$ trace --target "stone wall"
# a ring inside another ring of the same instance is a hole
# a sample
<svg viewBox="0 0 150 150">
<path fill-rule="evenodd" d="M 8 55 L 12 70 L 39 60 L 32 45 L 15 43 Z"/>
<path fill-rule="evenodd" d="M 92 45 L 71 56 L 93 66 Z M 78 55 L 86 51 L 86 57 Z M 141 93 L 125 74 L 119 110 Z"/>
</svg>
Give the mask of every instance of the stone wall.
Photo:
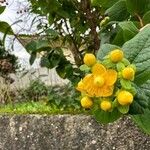
<svg viewBox="0 0 150 150">
<path fill-rule="evenodd" d="M 106 125 L 105 126 L 97 123 L 92 117 L 83 115 L 24 115 L 0 115 L 0 150 L 150 150 L 150 136 L 143 133 L 139 130 L 129 118 L 124 118 L 112 124 Z"/>
</svg>

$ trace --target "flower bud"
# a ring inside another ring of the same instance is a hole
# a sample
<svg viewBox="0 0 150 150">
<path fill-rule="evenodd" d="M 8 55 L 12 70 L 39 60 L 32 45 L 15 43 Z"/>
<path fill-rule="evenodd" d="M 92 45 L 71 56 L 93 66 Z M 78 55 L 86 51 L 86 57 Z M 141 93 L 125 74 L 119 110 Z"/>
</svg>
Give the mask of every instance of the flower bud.
<svg viewBox="0 0 150 150">
<path fill-rule="evenodd" d="M 87 53 L 87 55 L 86 53 L 83 60 L 84 62 L 87 66 L 91 66 L 95 64 L 96 62 L 96 57 L 92 54 L 91 53 Z"/>
<path fill-rule="evenodd" d="M 91 108 L 93 104 L 93 103 L 92 99 L 86 96 L 82 98 L 81 101 L 81 106 L 84 108 Z"/>
<path fill-rule="evenodd" d="M 110 101 L 105 100 L 101 102 L 100 107 L 101 109 L 105 111 L 109 111 L 112 107 L 112 105 Z"/>
<path fill-rule="evenodd" d="M 123 90 L 125 91 L 120 91 L 117 96 L 117 101 L 118 99 L 119 104 L 125 106 L 123 105 L 128 105 L 132 103 L 133 101 L 133 96 L 130 92 Z"/>
<path fill-rule="evenodd" d="M 124 56 L 123 51 L 119 50 L 120 49 L 116 49 L 111 52 L 110 53 L 110 57 L 111 61 L 115 63 L 121 61 L 122 60 Z"/>
</svg>

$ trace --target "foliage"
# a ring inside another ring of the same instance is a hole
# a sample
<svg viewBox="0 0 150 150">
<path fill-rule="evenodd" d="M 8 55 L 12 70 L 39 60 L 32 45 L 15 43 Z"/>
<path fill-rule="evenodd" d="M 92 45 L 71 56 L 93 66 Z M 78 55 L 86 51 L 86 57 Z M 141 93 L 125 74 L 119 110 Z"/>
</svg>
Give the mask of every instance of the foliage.
<svg viewBox="0 0 150 150">
<path fill-rule="evenodd" d="M 13 33 L 13 32 L 10 25 L 8 23 L 1 21 L 0 22 L 0 32 L 3 33 L 4 33 L 4 35 L 3 39 L 0 39 L 0 76 L 5 78 L 5 79 L 10 81 L 11 83 L 12 79 L 8 77 L 7 78 L 8 74 L 13 73 L 17 70 L 15 69 L 18 69 L 19 65 L 18 67 L 17 57 L 12 54 L 7 50 L 5 48 L 5 38 L 7 34 L 12 35 Z M 0 6 L 0 14 L 2 14 L 5 9 L 5 6 Z"/>
<path fill-rule="evenodd" d="M 38 78 L 34 80 L 31 80 L 31 81 L 28 87 L 23 90 L 22 89 L 21 96 L 22 94 L 21 99 L 36 101 L 38 101 L 43 97 L 41 96 L 46 96 L 48 93 L 48 89 L 44 82 L 43 82 Z"/>
<path fill-rule="evenodd" d="M 51 105 L 45 105 L 45 103 L 39 102 L 25 102 L 21 103 L 11 104 L 4 105 L 0 105 L 0 114 L 54 114 L 52 115 L 57 114 L 77 114 L 84 113 L 89 114 L 86 111 L 78 109 L 79 110 L 71 109 L 67 109 L 63 110 L 56 107 L 55 108 L 50 106 Z"/>
<path fill-rule="evenodd" d="M 80 0 L 82 1 L 74 0 L 52 0 L 48 1 L 46 0 L 42 1 L 38 0 L 29 0 L 31 3 L 31 12 L 37 14 L 47 20 L 39 23 L 37 27 L 39 31 L 36 36 L 42 36 L 38 40 L 34 40 L 27 44 L 26 49 L 31 55 L 30 63 L 33 63 L 38 53 L 45 50 L 45 53 L 42 57 L 41 61 L 41 65 L 48 68 L 52 68 L 56 67 L 58 74 L 63 78 L 67 78 L 72 81 L 75 81 L 79 79 L 81 73 L 71 62 L 67 60 L 63 52 L 63 47 L 68 47 L 69 50 L 73 55 L 76 65 L 79 66 L 83 63 L 83 55 L 87 52 L 97 53 L 97 50 L 101 47 L 106 43 L 109 43 L 121 46 L 127 41 L 134 37 L 138 33 L 141 28 L 150 22 L 149 16 L 150 4 L 149 0 L 133 0 L 116 0 L 112 1 L 98 0 Z"/>
<path fill-rule="evenodd" d="M 79 98 L 79 94 L 74 88 L 71 84 L 70 82 L 70 84 L 59 86 L 61 85 L 49 86 L 48 86 L 38 78 L 36 79 L 31 81 L 28 87 L 22 90 L 19 90 L 17 95 L 16 97 L 16 101 L 19 101 L 22 102 L 22 101 L 26 102 L 27 101 L 42 102 L 46 104 L 51 106 L 52 107 L 64 110 L 71 108 L 69 109 L 77 109 L 81 108 L 80 105 Z M 17 100 L 17 96 L 20 99 Z"/>
<path fill-rule="evenodd" d="M 7 51 L 5 49 L 2 43 L 2 41 L 0 41 L 0 72 L 1 76 L 5 76 L 11 73 L 14 73 L 19 66 L 18 67 L 17 58 L 15 55 L 11 54 Z"/>
<path fill-rule="evenodd" d="M 129 114 L 134 115 L 133 117 L 135 121 L 142 129 L 148 133 L 150 133 L 149 125 L 147 124 L 149 116 L 148 118 L 148 116 L 150 112 L 150 100 L 149 96 L 150 96 L 149 86 L 150 81 L 149 83 L 150 78 L 149 73 L 150 65 L 149 61 L 150 61 L 149 55 L 150 51 L 149 52 L 150 46 L 150 27 L 149 25 L 144 28 L 133 38 L 127 42 L 122 46 L 122 50 L 124 51 L 126 57 L 131 63 L 135 64 L 137 69 L 136 70 L 135 80 L 134 83 L 135 83 L 134 87 L 136 88 L 137 92 L 135 96 L 134 101 L 131 105 L 130 107 Z M 116 46 L 108 44 L 104 45 L 103 46 L 99 51 L 97 56 L 100 60 L 104 54 L 105 53 L 109 53 L 107 52 L 112 51 L 112 49 L 116 47 Z M 135 114 L 139 114 L 140 115 L 135 115 Z"/>
<path fill-rule="evenodd" d="M 66 108 L 75 109 L 81 109 L 79 98 L 79 94 L 74 88 L 71 83 L 67 85 L 61 86 L 62 87 L 58 86 L 51 88 L 51 89 L 48 94 L 48 104 L 57 106 L 59 108 L 63 110 L 68 109 Z"/>
<path fill-rule="evenodd" d="M 130 83 L 125 80 L 121 80 L 121 86 L 128 89 L 133 86 L 137 92 L 135 96 L 134 101 L 130 106 L 128 113 L 133 115 L 139 113 L 136 117 L 135 121 L 140 125 L 144 119 L 139 120 L 141 112 L 143 116 L 147 115 L 150 107 L 149 104 L 149 82 L 150 78 L 149 73 L 150 73 L 149 56 L 150 43 L 149 39 L 150 35 L 150 25 L 147 26 L 150 22 L 149 12 L 150 8 L 150 0 L 113 0 L 109 1 L 105 0 L 80 0 L 82 1 L 74 0 L 53 0 L 47 1 L 33 0 L 29 0 L 31 3 L 31 9 L 33 13 L 46 17 L 47 22 L 41 23 L 37 27 L 43 36 L 39 39 L 33 41 L 26 46 L 27 51 L 31 54 L 31 63 L 33 63 L 36 57 L 37 53 L 44 51 L 41 61 L 41 65 L 50 68 L 54 68 L 54 66 L 61 77 L 70 79 L 73 82 L 80 77 L 83 77 L 83 74 L 67 60 L 63 52 L 63 47 L 67 46 L 73 55 L 76 66 L 82 65 L 80 69 L 86 73 L 89 71 L 89 67 L 83 65 L 83 55 L 88 52 L 96 54 L 98 59 L 102 60 L 104 56 L 114 49 L 118 48 L 123 50 L 126 58 L 132 63 L 136 65 L 136 73 L 134 83 Z M 103 116 L 103 113 L 98 112 L 95 114 L 99 116 L 101 114 L 102 118 L 107 120 L 107 122 L 114 121 L 117 117 L 116 113 Z M 119 70 L 123 67 L 122 63 L 117 65 L 117 69 Z M 110 68 L 114 66 L 108 62 L 106 63 Z M 118 111 L 125 111 L 121 107 Z M 123 63 L 129 63 L 125 59 Z M 55 43 L 53 47 L 51 43 Z M 135 92 L 133 88 L 131 92 Z M 55 44 L 59 41 L 60 44 Z M 144 127 L 148 129 L 148 126 Z"/>
</svg>

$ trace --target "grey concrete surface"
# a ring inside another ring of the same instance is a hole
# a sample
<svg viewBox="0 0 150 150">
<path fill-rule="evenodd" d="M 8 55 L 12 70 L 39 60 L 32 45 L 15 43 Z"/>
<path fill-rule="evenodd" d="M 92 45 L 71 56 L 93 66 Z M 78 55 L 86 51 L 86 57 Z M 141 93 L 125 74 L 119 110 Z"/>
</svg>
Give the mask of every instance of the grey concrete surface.
<svg viewBox="0 0 150 150">
<path fill-rule="evenodd" d="M 106 125 L 102 125 L 96 122 L 92 117 L 83 115 L 0 115 L 0 150 L 150 150 L 150 136 L 143 133 L 139 130 L 129 118 L 124 118 L 112 124 Z"/>
</svg>

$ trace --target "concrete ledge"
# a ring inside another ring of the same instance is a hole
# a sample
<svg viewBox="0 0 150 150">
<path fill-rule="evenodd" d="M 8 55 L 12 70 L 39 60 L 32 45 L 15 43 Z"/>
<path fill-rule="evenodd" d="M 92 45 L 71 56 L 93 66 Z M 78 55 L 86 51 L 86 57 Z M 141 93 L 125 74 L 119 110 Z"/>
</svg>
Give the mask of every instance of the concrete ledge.
<svg viewBox="0 0 150 150">
<path fill-rule="evenodd" d="M 11 116 L 7 115 L 0 115 L 0 150 L 150 150 L 150 136 L 145 135 L 137 128 L 129 118 L 124 118 L 112 124 L 105 126 L 98 124 L 92 117 L 83 115 L 56 115 L 52 116 L 42 115 L 15 115 Z"/>
</svg>

